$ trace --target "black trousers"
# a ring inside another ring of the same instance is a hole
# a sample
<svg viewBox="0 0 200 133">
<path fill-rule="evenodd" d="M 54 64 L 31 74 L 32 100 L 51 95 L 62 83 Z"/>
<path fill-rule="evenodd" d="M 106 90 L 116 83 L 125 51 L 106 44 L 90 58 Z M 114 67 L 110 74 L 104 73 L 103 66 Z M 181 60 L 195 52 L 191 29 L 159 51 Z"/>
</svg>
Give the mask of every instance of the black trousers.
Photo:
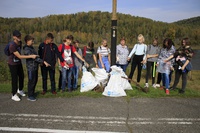
<svg viewBox="0 0 200 133">
<path fill-rule="evenodd" d="M 155 82 L 156 70 L 156 62 L 151 62 L 147 61 L 147 65 L 146 78 L 146 82 L 144 83 L 148 83 L 148 81 L 150 74 L 150 70 L 151 72 L 152 82 L 152 86 Z"/>
<path fill-rule="evenodd" d="M 23 69 L 22 64 L 18 65 L 9 65 L 10 73 L 11 73 L 12 83 L 11 82 L 12 86 L 12 93 L 13 97 L 17 92 L 18 86 L 19 84 L 19 90 L 22 90 L 24 86 L 24 73 Z"/>
<path fill-rule="evenodd" d="M 62 84 L 62 71 L 59 71 L 60 74 L 59 77 L 58 89 L 61 90 Z"/>
<path fill-rule="evenodd" d="M 184 72 L 181 71 L 183 70 L 176 70 L 175 73 L 175 79 L 174 83 L 172 87 L 173 87 L 175 90 L 179 82 L 180 76 L 182 76 L 182 91 L 186 91 L 185 90 L 187 83 L 187 77 L 188 71 Z"/>
<path fill-rule="evenodd" d="M 33 70 L 35 71 L 28 71 L 28 97 L 30 97 L 34 96 L 35 90 L 36 85 L 38 80 L 38 70 Z"/>
<path fill-rule="evenodd" d="M 141 63 L 143 60 L 143 55 L 135 55 L 132 60 L 131 69 L 131 71 L 129 75 L 129 78 L 132 79 L 132 77 L 133 77 L 136 66 L 137 66 L 138 70 L 137 78 L 137 82 L 140 82 L 141 76 L 142 67 L 142 63 Z"/>
<path fill-rule="evenodd" d="M 49 73 L 51 85 L 51 92 L 55 91 L 56 90 L 55 87 L 55 69 L 54 69 L 51 67 L 49 67 L 41 66 L 42 79 L 43 85 L 43 91 L 47 91 L 47 83 L 48 73 Z"/>
</svg>

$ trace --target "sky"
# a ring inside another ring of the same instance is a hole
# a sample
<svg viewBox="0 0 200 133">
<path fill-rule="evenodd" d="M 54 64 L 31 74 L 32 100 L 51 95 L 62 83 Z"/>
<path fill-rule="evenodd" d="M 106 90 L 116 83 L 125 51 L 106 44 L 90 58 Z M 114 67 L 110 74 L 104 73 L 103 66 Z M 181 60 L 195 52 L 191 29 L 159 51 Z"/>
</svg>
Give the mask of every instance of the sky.
<svg viewBox="0 0 200 133">
<path fill-rule="evenodd" d="M 101 11 L 112 12 L 112 0 L 0 0 L 0 17 L 12 18 L 15 17 L 25 17 L 29 18 L 40 17 L 57 14 L 69 14 L 81 12 L 96 11 Z M 200 16 L 200 0 L 117 0 L 117 12 L 125 14 L 129 14 L 133 16 L 137 16 L 142 17 L 149 18 L 156 21 L 168 22 L 169 23 L 177 21 L 194 17 Z"/>
</svg>

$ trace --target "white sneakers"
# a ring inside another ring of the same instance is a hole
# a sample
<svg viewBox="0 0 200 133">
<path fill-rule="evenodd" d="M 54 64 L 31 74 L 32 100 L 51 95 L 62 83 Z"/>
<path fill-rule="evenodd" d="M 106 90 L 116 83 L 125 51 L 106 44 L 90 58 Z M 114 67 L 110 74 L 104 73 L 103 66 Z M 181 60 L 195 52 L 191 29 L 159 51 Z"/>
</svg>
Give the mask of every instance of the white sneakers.
<svg viewBox="0 0 200 133">
<path fill-rule="evenodd" d="M 22 96 L 24 96 L 22 97 L 26 96 L 23 90 L 20 90 L 18 89 L 16 94 L 14 96 L 13 95 L 11 99 L 15 101 L 21 101 L 21 100 L 17 94 L 17 93 Z"/>
<path fill-rule="evenodd" d="M 17 93 L 24 97 L 25 96 L 26 96 L 23 90 L 20 90 L 18 89 Z"/>
<path fill-rule="evenodd" d="M 16 93 L 14 96 L 13 95 L 11 99 L 15 101 L 20 101 L 21 100 Z"/>
<path fill-rule="evenodd" d="M 148 88 L 149 87 L 148 83 L 145 83 L 145 86 L 143 87 Z"/>
</svg>

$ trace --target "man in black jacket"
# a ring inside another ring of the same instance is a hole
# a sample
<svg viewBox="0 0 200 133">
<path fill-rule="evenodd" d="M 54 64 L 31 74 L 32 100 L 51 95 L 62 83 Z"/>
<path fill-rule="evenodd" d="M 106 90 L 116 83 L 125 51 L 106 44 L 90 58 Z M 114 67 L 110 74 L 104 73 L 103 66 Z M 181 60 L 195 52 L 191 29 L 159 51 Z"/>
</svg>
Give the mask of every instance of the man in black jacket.
<svg viewBox="0 0 200 133">
<path fill-rule="evenodd" d="M 56 94 L 55 81 L 55 68 L 57 57 L 59 58 L 62 63 L 64 60 L 61 55 L 59 51 L 58 50 L 57 45 L 53 43 L 53 41 L 54 37 L 52 33 L 48 33 L 44 42 L 39 45 L 38 53 L 41 59 L 42 59 L 47 62 L 47 63 L 51 65 L 48 67 L 41 65 L 41 69 L 43 84 L 43 90 L 42 94 L 44 95 L 47 91 L 47 82 L 48 72 L 49 72 L 51 84 L 51 90 L 52 94 Z"/>
</svg>

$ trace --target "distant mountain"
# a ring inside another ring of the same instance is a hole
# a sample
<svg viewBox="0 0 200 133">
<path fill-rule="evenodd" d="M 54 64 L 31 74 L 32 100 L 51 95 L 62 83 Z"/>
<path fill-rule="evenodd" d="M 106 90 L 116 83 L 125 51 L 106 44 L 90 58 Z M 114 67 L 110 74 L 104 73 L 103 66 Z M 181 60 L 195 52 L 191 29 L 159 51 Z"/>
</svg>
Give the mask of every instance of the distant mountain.
<svg viewBox="0 0 200 133">
<path fill-rule="evenodd" d="M 184 25 L 183 26 L 185 25 L 193 27 L 200 27 L 200 16 L 196 17 L 195 17 L 187 19 L 181 20 L 173 23 L 180 25 Z"/>
</svg>

